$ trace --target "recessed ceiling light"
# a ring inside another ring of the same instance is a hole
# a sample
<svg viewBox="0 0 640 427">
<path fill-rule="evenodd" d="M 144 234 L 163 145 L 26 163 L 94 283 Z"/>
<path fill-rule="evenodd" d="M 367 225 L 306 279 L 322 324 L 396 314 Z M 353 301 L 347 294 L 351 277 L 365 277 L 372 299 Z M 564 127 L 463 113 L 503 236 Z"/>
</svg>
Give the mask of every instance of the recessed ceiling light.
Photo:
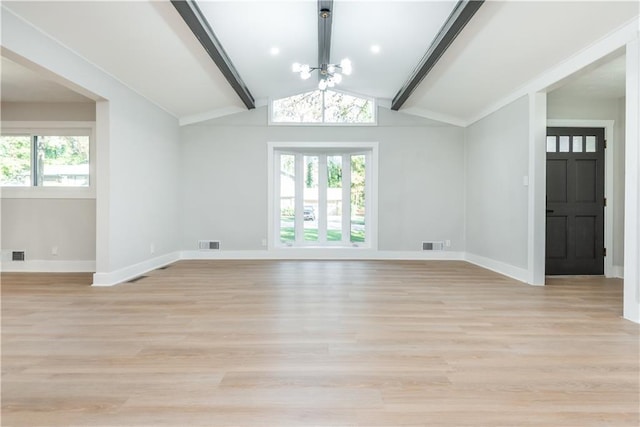
<svg viewBox="0 0 640 427">
<path fill-rule="evenodd" d="M 370 47 L 370 51 L 375 54 L 378 54 L 380 51 L 380 46 L 378 45 L 373 45 Z"/>
<path fill-rule="evenodd" d="M 270 54 L 274 56 L 279 54 L 280 53 L 280 49 L 277 47 L 272 47 L 270 50 Z"/>
</svg>

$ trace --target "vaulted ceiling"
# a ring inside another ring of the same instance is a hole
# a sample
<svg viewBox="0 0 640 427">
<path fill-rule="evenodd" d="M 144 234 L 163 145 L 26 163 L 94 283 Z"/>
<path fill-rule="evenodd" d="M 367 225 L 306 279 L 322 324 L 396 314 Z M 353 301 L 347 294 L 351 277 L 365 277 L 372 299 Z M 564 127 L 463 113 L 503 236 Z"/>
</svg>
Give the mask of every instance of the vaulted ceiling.
<svg viewBox="0 0 640 427">
<path fill-rule="evenodd" d="M 467 123 L 529 82 L 638 16 L 638 3 L 629 1 L 560 1 L 538 2 L 514 1 L 486 1 L 401 107 L 401 111 L 457 123 Z M 170 113 L 187 123 L 245 110 L 245 105 L 170 1 L 44 1 L 40 2 L 2 1 L 3 6 L 40 29 Z M 457 3 L 453 0 L 435 1 L 375 1 L 333 0 L 331 58 L 334 63 L 347 56 L 353 62 L 353 73 L 340 84 L 341 90 L 377 98 L 384 105 L 388 105 L 411 76 Z M 314 89 L 318 79 L 302 80 L 290 70 L 293 61 L 316 65 L 318 53 L 318 16 L 316 0 L 282 1 L 239 0 L 231 1 L 196 1 L 199 8 L 258 105 L 265 105 L 269 99 Z M 20 96 L 15 84 L 34 76 L 24 76 L 3 59 L 2 82 L 5 102 L 8 88 L 12 100 Z"/>
</svg>

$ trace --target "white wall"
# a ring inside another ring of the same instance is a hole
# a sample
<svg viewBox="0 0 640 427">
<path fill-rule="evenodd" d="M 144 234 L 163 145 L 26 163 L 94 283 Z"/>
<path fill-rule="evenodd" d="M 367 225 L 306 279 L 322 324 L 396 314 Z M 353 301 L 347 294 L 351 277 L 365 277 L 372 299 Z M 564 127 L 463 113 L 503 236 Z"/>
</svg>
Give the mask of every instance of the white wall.
<svg viewBox="0 0 640 427">
<path fill-rule="evenodd" d="M 55 81 L 73 89 L 98 102 L 96 110 L 97 178 L 96 217 L 96 272 L 93 283 L 106 285 L 117 283 L 179 257 L 179 205 L 178 201 L 179 177 L 179 126 L 176 118 L 136 93 L 112 77 L 16 16 L 11 11 L 2 8 L 2 38 L 3 54 L 11 59 L 46 75 Z M 151 244 L 155 245 L 155 252 L 151 253 Z"/>
<path fill-rule="evenodd" d="M 625 98 L 597 99 L 576 99 L 558 98 L 552 91 L 548 96 L 547 111 L 548 119 L 565 120 L 614 120 L 614 141 L 608 140 L 608 150 L 613 150 L 613 248 L 608 248 L 607 256 L 613 256 L 613 266 L 620 272 L 624 264 L 624 196 L 625 162 L 624 158 L 625 144 Z"/>
<path fill-rule="evenodd" d="M 523 183 L 523 177 L 528 175 L 529 109 L 527 97 L 523 97 L 503 108 L 466 128 L 466 250 L 470 260 L 515 276 L 525 281 L 528 265 L 528 189 Z"/>
<path fill-rule="evenodd" d="M 179 251 L 179 213 L 181 208 L 177 202 L 180 188 L 179 166 L 180 160 L 179 129 L 175 119 L 136 95 L 127 93 L 110 100 L 110 118 L 109 173 L 109 210 L 110 246 L 108 271 L 119 270 L 157 256 Z M 151 244 L 156 249 L 152 255 Z"/>
<path fill-rule="evenodd" d="M 194 250 L 199 239 L 220 239 L 224 250 L 264 250 L 261 240 L 267 238 L 267 142 L 306 141 L 354 142 L 361 141 L 379 141 L 379 220 L 378 249 L 386 251 L 419 251 L 423 240 L 452 240 L 451 251 L 464 251 L 464 148 L 463 129 L 397 113 L 383 108 L 379 108 L 379 125 L 366 127 L 267 126 L 267 109 L 265 107 L 200 124 L 183 127 L 181 131 L 183 187 L 181 205 L 183 209 L 183 249 Z"/>
<path fill-rule="evenodd" d="M 2 251 L 24 250 L 27 261 L 37 260 L 60 261 L 95 261 L 95 199 L 2 199 Z M 59 254 L 53 255 L 52 250 L 55 246 Z"/>
</svg>

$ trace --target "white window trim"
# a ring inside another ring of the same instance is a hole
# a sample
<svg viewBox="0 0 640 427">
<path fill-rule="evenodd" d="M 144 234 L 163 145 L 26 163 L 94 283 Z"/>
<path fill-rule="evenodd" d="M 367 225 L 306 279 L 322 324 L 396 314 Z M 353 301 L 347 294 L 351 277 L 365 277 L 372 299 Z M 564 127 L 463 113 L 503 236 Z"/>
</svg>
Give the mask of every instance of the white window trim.
<svg viewBox="0 0 640 427">
<path fill-rule="evenodd" d="M 88 187 L 74 187 L 12 186 L 0 186 L 0 198 L 5 199 L 35 198 L 90 199 L 96 198 L 96 154 L 95 131 L 95 122 L 89 121 L 2 121 L 1 130 L 2 135 L 17 134 L 72 135 L 88 135 L 90 140 L 90 152 L 89 167 L 90 171 Z"/>
<path fill-rule="evenodd" d="M 329 91 L 336 92 L 355 97 L 368 100 L 372 103 L 373 109 L 373 122 L 369 123 L 344 123 L 324 122 L 324 94 L 323 97 L 323 122 L 277 122 L 273 120 L 273 103 L 278 100 L 293 96 L 299 95 L 303 93 L 318 91 L 319 89 L 298 93 L 280 98 L 269 98 L 268 105 L 268 126 L 318 126 L 322 127 L 331 126 L 345 127 L 362 126 L 378 126 L 378 104 L 375 98 L 370 97 L 341 90 L 337 90 L 334 88 Z"/>
<path fill-rule="evenodd" d="M 268 191 L 268 226 L 267 247 L 269 251 L 322 250 L 342 249 L 359 250 L 377 250 L 378 246 L 378 142 L 268 142 L 268 175 L 267 179 Z M 280 245 L 279 236 L 276 236 L 277 224 L 279 217 L 276 213 L 275 193 L 278 183 L 275 175 L 276 167 L 275 163 L 276 151 L 289 151 L 315 150 L 360 151 L 371 151 L 371 159 L 366 169 L 366 182 L 370 183 L 366 190 L 366 196 L 369 201 L 365 215 L 365 224 L 367 224 L 367 235 L 365 244 L 356 247 L 330 244 L 321 246 L 306 245 L 302 246 L 292 246 Z"/>
</svg>

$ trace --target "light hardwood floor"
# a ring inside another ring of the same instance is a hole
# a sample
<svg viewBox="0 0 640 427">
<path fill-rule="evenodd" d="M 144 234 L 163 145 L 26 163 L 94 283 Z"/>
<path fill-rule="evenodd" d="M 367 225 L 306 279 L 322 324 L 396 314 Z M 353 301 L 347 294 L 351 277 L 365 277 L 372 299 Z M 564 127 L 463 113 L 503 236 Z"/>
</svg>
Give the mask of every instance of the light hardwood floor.
<svg viewBox="0 0 640 427">
<path fill-rule="evenodd" d="M 599 278 L 551 279 L 546 287 L 532 287 L 462 262 L 332 261 L 184 261 L 153 272 L 141 280 L 108 288 L 90 288 L 90 275 L 2 274 L 2 426 L 531 426 L 639 426 L 639 326 L 621 318 L 622 281 Z"/>
</svg>

